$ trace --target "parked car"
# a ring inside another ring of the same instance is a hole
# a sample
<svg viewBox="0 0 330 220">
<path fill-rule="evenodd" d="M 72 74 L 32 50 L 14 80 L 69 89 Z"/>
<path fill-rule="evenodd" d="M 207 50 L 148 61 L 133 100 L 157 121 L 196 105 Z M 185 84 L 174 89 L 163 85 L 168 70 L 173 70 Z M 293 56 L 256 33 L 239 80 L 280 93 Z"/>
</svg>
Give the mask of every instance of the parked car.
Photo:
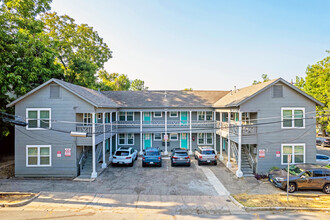
<svg viewBox="0 0 330 220">
<path fill-rule="evenodd" d="M 198 160 L 198 165 L 207 164 L 212 164 L 217 165 L 217 157 L 216 153 L 213 148 L 206 146 L 204 147 L 197 147 L 199 148 L 195 150 L 194 155 L 195 159 Z"/>
<path fill-rule="evenodd" d="M 171 158 L 171 165 L 172 167 L 177 165 L 181 165 L 190 166 L 190 158 L 186 149 L 182 148 L 177 148 L 172 150 Z"/>
<path fill-rule="evenodd" d="M 144 150 L 144 153 L 142 157 L 142 167 L 144 167 L 148 165 L 156 165 L 160 167 L 162 166 L 162 158 L 160 150 L 157 148 L 148 148 Z"/>
<path fill-rule="evenodd" d="M 293 165 L 289 167 L 289 187 L 288 191 L 291 193 L 299 189 L 316 189 L 323 190 L 323 193 L 330 194 L 330 169 L 319 165 L 311 165 L 306 164 L 297 166 Z M 284 169 L 274 170 L 269 173 L 269 181 L 277 187 L 286 190 L 287 186 L 287 168 Z"/>
<path fill-rule="evenodd" d="M 326 165 L 324 166 L 329 165 L 330 165 L 330 156 L 320 154 L 316 154 L 316 163 L 322 165 Z"/>
<path fill-rule="evenodd" d="M 112 161 L 112 165 L 119 164 L 126 164 L 130 166 L 133 166 L 134 160 L 137 160 L 138 155 L 136 150 L 134 148 L 130 147 L 129 148 L 125 147 L 121 147 L 114 153 Z"/>
<path fill-rule="evenodd" d="M 326 138 L 320 137 L 316 137 L 316 145 L 324 147 L 330 147 L 330 140 Z"/>
</svg>

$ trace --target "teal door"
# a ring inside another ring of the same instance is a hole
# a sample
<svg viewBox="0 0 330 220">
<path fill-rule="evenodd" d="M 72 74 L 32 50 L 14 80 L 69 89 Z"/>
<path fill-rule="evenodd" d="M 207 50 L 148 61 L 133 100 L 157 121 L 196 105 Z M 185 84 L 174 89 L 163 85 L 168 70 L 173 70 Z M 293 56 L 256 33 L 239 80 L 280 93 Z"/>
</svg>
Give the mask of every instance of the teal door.
<svg viewBox="0 0 330 220">
<path fill-rule="evenodd" d="M 144 149 L 152 147 L 151 146 L 151 134 L 144 134 Z"/>
<path fill-rule="evenodd" d="M 144 116 L 143 119 L 145 124 L 150 124 L 151 118 L 151 113 L 149 112 L 144 112 Z"/>
<path fill-rule="evenodd" d="M 181 125 L 187 125 L 188 123 L 188 113 L 186 112 L 181 112 L 180 115 L 181 119 L 180 117 L 181 123 Z"/>
<path fill-rule="evenodd" d="M 181 139 L 181 148 L 189 149 L 188 148 L 188 140 L 187 135 L 188 137 L 187 133 L 183 133 L 180 135 Z"/>
</svg>

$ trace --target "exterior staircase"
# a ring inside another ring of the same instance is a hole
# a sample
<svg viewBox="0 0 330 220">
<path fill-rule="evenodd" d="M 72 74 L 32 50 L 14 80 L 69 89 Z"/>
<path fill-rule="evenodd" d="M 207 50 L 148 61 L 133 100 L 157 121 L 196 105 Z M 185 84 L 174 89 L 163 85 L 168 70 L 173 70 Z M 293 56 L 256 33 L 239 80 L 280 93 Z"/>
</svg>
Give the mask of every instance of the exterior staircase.
<svg viewBox="0 0 330 220">
<path fill-rule="evenodd" d="M 79 178 L 91 178 L 92 170 L 92 152 L 91 150 L 88 154 L 86 159 L 84 163 L 80 172 L 80 174 Z"/>
<path fill-rule="evenodd" d="M 241 165 L 241 169 L 243 173 L 243 176 L 254 176 L 253 169 L 253 168 L 250 163 L 248 157 L 247 153 L 243 150 L 242 149 L 241 159 L 242 157 Z"/>
</svg>

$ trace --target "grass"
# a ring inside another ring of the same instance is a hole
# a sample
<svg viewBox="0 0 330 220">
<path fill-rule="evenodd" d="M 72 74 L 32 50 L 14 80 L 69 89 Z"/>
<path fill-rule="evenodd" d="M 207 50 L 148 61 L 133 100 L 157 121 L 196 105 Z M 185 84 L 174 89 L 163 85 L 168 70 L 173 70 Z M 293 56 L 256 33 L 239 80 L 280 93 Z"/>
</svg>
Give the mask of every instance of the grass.
<svg viewBox="0 0 330 220">
<path fill-rule="evenodd" d="M 299 195 L 289 194 L 289 201 L 287 201 L 286 194 L 271 194 L 267 195 L 261 194 L 252 195 L 248 194 L 236 194 L 232 196 L 239 202 L 243 205 L 247 207 L 296 207 L 319 208 L 330 208 L 330 196 L 326 195 L 316 196 L 303 196 Z"/>
</svg>

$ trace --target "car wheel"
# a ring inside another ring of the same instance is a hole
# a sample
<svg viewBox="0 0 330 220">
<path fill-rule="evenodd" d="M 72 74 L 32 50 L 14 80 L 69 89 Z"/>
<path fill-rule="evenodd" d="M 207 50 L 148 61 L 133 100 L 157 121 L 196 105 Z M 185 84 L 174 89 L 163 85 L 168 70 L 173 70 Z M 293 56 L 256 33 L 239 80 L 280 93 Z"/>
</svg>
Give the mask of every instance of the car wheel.
<svg viewBox="0 0 330 220">
<path fill-rule="evenodd" d="M 132 159 L 132 161 L 129 165 L 130 167 L 134 167 L 133 166 L 134 161 Z"/>
<path fill-rule="evenodd" d="M 215 160 L 214 165 L 217 166 L 217 161 L 216 162 Z"/>
<path fill-rule="evenodd" d="M 136 155 L 135 160 L 137 160 L 138 156 L 139 155 Z"/>
<path fill-rule="evenodd" d="M 160 162 L 159 167 L 162 167 L 162 163 L 161 164 Z"/>
<path fill-rule="evenodd" d="M 190 167 L 191 165 L 191 163 L 190 163 L 186 166 Z"/>
<path fill-rule="evenodd" d="M 289 183 L 289 187 L 288 192 L 291 193 L 295 192 L 296 190 L 296 184 L 294 183 Z"/>
<path fill-rule="evenodd" d="M 330 194 L 330 184 L 326 184 L 323 188 L 323 192 L 326 194 Z"/>
<path fill-rule="evenodd" d="M 198 160 L 198 165 L 200 166 L 202 164 L 200 160 Z"/>
<path fill-rule="evenodd" d="M 172 161 L 171 162 L 171 167 L 174 167 L 174 165 Z"/>
</svg>

